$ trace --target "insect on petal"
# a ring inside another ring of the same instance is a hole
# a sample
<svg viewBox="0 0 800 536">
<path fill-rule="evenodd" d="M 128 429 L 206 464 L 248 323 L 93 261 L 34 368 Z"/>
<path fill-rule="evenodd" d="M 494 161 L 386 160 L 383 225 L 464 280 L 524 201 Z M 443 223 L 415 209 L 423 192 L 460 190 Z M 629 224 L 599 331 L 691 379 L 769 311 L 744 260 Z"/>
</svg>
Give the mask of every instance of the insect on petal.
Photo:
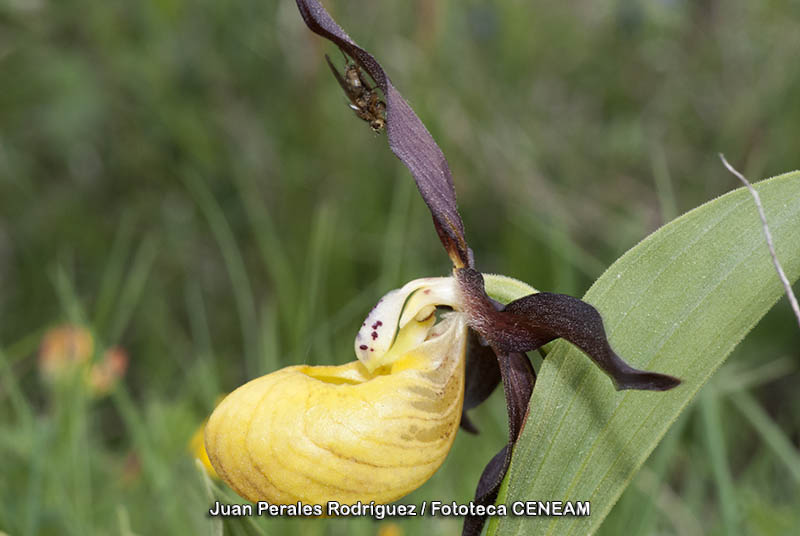
<svg viewBox="0 0 800 536">
<path fill-rule="evenodd" d="M 383 69 L 374 57 L 355 43 L 333 19 L 317 0 L 296 0 L 300 12 L 309 29 L 335 44 L 369 74 L 383 93 L 386 101 L 386 127 L 390 149 L 410 171 L 425 202 L 431 211 L 437 232 L 454 265 L 458 267 L 472 266 L 472 256 L 465 239 L 463 223 L 458 210 L 451 171 L 441 150 L 417 115 L 393 85 Z"/>
</svg>

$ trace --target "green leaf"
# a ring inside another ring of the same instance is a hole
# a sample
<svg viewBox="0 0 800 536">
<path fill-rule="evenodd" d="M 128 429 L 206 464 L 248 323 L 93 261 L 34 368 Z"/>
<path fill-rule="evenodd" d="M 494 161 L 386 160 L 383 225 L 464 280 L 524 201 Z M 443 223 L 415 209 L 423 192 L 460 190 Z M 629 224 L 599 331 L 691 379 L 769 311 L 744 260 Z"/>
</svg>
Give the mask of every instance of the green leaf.
<svg viewBox="0 0 800 536">
<path fill-rule="evenodd" d="M 669 223 L 626 253 L 601 276 L 583 298 L 601 311 L 613 348 L 634 367 L 675 375 L 685 382 L 670 392 L 615 391 L 606 376 L 575 348 L 560 340 L 543 364 L 531 401 L 528 422 L 515 450 L 502 502 L 552 500 L 591 501 L 590 517 L 532 517 L 511 515 L 494 519 L 489 528 L 489 534 L 585 534 L 595 532 L 634 475 L 681 412 L 738 343 L 785 292 L 773 267 L 753 200 L 742 187 L 704 205 Z M 792 172 L 757 184 L 779 257 L 790 280 L 800 278 L 800 172 Z"/>
</svg>

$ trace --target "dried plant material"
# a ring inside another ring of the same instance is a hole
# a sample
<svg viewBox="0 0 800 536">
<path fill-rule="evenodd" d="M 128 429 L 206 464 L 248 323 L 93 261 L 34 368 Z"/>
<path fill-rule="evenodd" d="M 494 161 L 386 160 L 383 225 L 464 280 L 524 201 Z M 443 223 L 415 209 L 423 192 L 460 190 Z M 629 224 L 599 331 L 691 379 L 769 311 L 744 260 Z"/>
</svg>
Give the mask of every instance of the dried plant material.
<svg viewBox="0 0 800 536">
<path fill-rule="evenodd" d="M 776 254 L 772 236 L 758 192 L 754 189 L 750 182 L 727 161 L 723 154 L 720 153 L 719 156 L 726 168 L 740 180 L 747 188 L 754 200 L 761 220 L 764 234 L 775 269 L 784 288 L 792 309 L 800 327 L 800 306 L 789 281 Z"/>
</svg>

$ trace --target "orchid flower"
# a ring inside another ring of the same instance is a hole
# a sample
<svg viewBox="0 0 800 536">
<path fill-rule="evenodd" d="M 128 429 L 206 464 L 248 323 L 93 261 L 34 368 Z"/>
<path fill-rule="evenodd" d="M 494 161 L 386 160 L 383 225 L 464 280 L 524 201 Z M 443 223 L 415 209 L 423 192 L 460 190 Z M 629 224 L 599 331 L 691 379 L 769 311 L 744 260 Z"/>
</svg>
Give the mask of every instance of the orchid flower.
<svg viewBox="0 0 800 536">
<path fill-rule="evenodd" d="M 610 379 L 615 389 L 670 390 L 681 382 L 673 376 L 633 368 L 614 352 L 607 339 L 601 316 L 592 305 L 570 296 L 539 291 L 506 276 L 483 274 L 477 270 L 458 210 L 451 172 L 440 148 L 373 56 L 356 44 L 316 0 L 295 0 L 308 29 L 332 42 L 372 78 L 385 99 L 385 125 L 390 149 L 408 167 L 433 218 L 434 227 L 454 267 L 450 276 L 417 279 L 385 295 L 366 317 L 353 343 L 357 360 L 342 366 L 293 366 L 248 382 L 226 397 L 210 417 L 204 442 L 216 472 L 243 497 L 275 503 L 384 502 L 394 501 L 422 485 L 444 461 L 459 427 L 478 432 L 465 413 L 485 400 L 502 381 L 508 411 L 509 436 L 504 446 L 488 463 L 478 483 L 474 501 L 477 505 L 493 503 L 509 466 L 514 446 L 524 425 L 536 374 L 526 354 L 560 337 L 579 347 Z M 463 533 L 479 534 L 485 518 L 467 517 Z"/>
</svg>

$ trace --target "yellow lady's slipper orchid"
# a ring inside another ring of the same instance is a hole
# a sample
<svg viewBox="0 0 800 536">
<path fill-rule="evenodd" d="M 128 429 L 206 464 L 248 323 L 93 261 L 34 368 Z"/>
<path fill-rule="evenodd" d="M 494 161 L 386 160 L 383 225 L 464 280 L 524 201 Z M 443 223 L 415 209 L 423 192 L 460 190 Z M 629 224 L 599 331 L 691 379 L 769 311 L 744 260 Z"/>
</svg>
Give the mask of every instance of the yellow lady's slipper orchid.
<svg viewBox="0 0 800 536">
<path fill-rule="evenodd" d="M 471 431 L 477 431 L 462 410 L 477 406 L 502 382 L 509 415 L 508 442 L 487 465 L 477 486 L 474 503 L 485 506 L 495 501 L 525 420 L 535 380 L 534 369 L 526 354 L 560 337 L 578 346 L 611 380 L 615 388 L 666 391 L 680 384 L 679 378 L 632 367 L 612 350 L 600 314 L 592 305 L 567 295 L 540 292 L 504 276 L 485 276 L 476 270 L 457 205 L 452 175 L 442 151 L 373 55 L 357 45 L 317 0 L 295 0 L 307 28 L 335 44 L 348 59 L 348 69 L 358 77 L 358 91 L 334 72 L 350 98 L 380 98 L 389 147 L 410 171 L 433 218 L 434 227 L 454 266 L 453 277 L 420 279 L 386 295 L 369 314 L 355 338 L 356 362 L 337 367 L 290 367 L 255 380 L 237 389 L 218 406 L 207 424 L 205 443 L 211 461 L 220 476 L 244 497 L 276 503 L 386 502 L 399 498 L 422 484 L 443 463 L 459 424 Z M 480 534 L 486 515 L 468 515 L 462 534 Z M 436 305 L 446 305 L 455 310 L 436 323 Z M 467 336 L 472 330 L 468 370 L 465 375 Z"/>
<path fill-rule="evenodd" d="M 444 313 L 437 323 L 435 305 L 457 301 L 453 278 L 430 278 L 415 281 L 386 295 L 368 315 L 355 341 L 358 360 L 342 366 L 292 366 L 258 378 L 236 389 L 216 408 L 206 427 L 205 444 L 210 460 L 220 477 L 241 495 L 253 501 L 288 504 L 300 501 L 314 505 L 332 501 L 350 504 L 359 501 L 385 503 L 403 496 L 423 484 L 442 464 L 452 444 L 461 419 L 464 390 L 464 359 L 468 327 L 463 312 Z"/>
</svg>

